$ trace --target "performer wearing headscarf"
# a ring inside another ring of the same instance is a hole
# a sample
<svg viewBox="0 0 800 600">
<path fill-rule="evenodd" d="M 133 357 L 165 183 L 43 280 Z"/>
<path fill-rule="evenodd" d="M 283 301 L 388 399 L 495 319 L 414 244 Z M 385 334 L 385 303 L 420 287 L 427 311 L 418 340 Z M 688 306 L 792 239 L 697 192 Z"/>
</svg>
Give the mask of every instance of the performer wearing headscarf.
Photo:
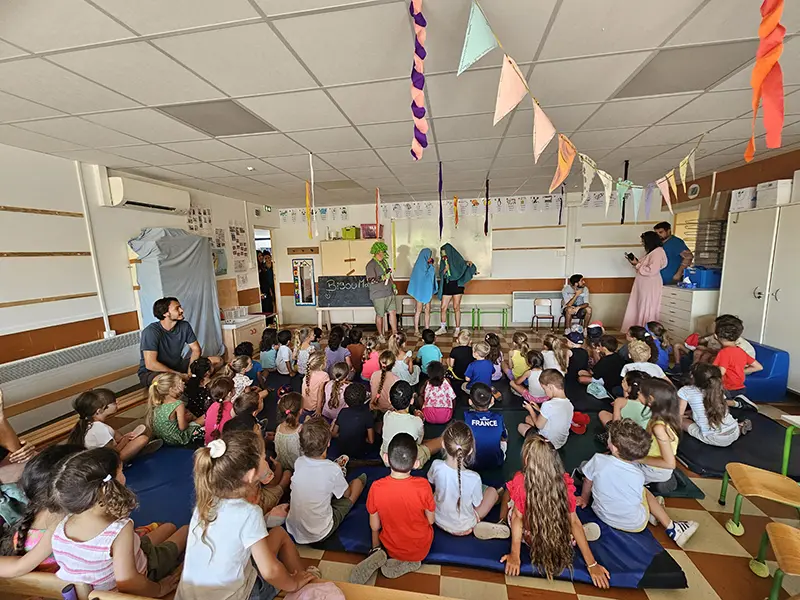
<svg viewBox="0 0 800 600">
<path fill-rule="evenodd" d="M 432 252 L 429 248 L 425 248 L 420 251 L 411 274 L 407 293 L 416 300 L 416 307 L 414 319 L 414 328 L 415 334 L 419 334 L 419 323 L 423 305 L 425 309 L 425 318 L 424 323 L 426 329 L 430 328 L 430 319 L 431 301 L 433 294 L 437 291 L 436 278 L 436 272 Z"/>
<path fill-rule="evenodd" d="M 441 258 L 439 266 L 439 282 L 437 294 L 441 301 L 441 326 L 435 333 L 440 336 L 447 332 L 447 309 L 452 298 L 455 317 L 455 336 L 460 332 L 461 316 L 461 302 L 464 291 L 464 287 L 477 273 L 477 269 L 473 263 L 465 260 L 462 256 L 451 244 L 447 243 L 440 248 Z"/>
<path fill-rule="evenodd" d="M 366 278 L 370 288 L 369 292 L 376 314 L 376 326 L 380 335 L 385 333 L 384 318 L 387 314 L 392 335 L 397 332 L 397 316 L 396 289 L 392 277 L 392 271 L 388 262 L 388 246 L 382 241 L 376 241 L 371 248 L 372 260 L 366 264 Z"/>
</svg>

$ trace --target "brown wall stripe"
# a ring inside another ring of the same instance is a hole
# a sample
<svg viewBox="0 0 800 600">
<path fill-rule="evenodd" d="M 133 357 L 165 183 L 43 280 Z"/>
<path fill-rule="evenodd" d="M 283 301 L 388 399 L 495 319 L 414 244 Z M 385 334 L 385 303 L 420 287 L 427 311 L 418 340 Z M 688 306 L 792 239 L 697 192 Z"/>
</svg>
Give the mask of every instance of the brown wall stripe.
<svg viewBox="0 0 800 600">
<path fill-rule="evenodd" d="M 85 251 L 87 252 L 0 252 L 0 257 L 5 258 L 20 258 L 43 257 L 66 257 L 91 256 L 91 252 Z"/>
<path fill-rule="evenodd" d="M 252 289 L 242 290 L 238 291 L 238 301 L 240 306 L 248 306 L 258 304 L 260 304 L 261 300 L 261 294 L 259 288 L 250 288 Z"/>
<path fill-rule="evenodd" d="M 89 292 L 85 293 L 77 294 L 39 298 L 29 299 L 0 303 L 0 308 L 6 308 L 36 304 L 84 298 L 97 296 L 97 292 Z"/>
<path fill-rule="evenodd" d="M 0 336 L 0 364 L 66 348 L 88 342 L 103 339 L 104 325 L 101 317 L 58 325 Z M 109 319 L 111 328 L 119 334 L 131 332 L 139 329 L 138 314 L 134 311 L 111 315 Z"/>
<path fill-rule="evenodd" d="M 62 211 L 45 209 L 29 208 L 9 206 L 4 206 L 0 205 L 0 212 L 10 212 L 56 216 L 79 218 L 84 218 L 83 214 L 78 212 Z"/>
</svg>

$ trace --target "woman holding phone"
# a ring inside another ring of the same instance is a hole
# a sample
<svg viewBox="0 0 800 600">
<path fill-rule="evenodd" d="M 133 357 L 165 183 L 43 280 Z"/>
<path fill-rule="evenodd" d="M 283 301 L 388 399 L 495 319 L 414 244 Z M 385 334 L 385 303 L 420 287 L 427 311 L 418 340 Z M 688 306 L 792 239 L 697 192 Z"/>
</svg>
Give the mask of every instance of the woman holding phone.
<svg viewBox="0 0 800 600">
<path fill-rule="evenodd" d="M 641 241 L 646 253 L 641 259 L 637 259 L 630 253 L 626 254 L 626 260 L 636 269 L 636 275 L 623 322 L 621 331 L 626 332 L 632 325 L 644 326 L 647 322 L 660 320 L 661 297 L 663 285 L 660 273 L 667 263 L 667 258 L 658 235 L 653 231 L 646 231 L 641 236 Z"/>
</svg>

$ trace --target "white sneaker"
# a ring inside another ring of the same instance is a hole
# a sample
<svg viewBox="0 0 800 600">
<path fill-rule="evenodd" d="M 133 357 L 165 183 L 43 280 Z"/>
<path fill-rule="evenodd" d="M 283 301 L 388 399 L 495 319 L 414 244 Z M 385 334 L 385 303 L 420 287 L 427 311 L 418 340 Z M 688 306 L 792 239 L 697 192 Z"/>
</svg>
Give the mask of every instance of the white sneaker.
<svg viewBox="0 0 800 600">
<path fill-rule="evenodd" d="M 446 327 L 443 326 L 434 332 L 436 336 L 440 335 L 444 335 L 448 332 L 447 331 Z"/>
<path fill-rule="evenodd" d="M 682 549 L 685 545 L 698 529 L 699 523 L 692 521 L 673 521 L 673 527 L 666 530 L 667 535 Z"/>
<path fill-rule="evenodd" d="M 658 521 L 655 516 L 651 513 L 649 515 L 649 523 L 654 526 L 658 526 Z M 656 499 L 658 503 L 662 506 L 666 505 L 665 504 L 665 501 L 663 496 L 657 496 Z"/>
<path fill-rule="evenodd" d="M 500 523 L 495 523 L 483 521 L 477 523 L 473 530 L 473 533 L 477 539 L 481 540 L 500 539 L 509 539 L 511 534 L 510 529 L 507 525 Z"/>
<path fill-rule="evenodd" d="M 599 526 L 595 523 L 585 523 L 583 527 L 586 538 L 588 542 L 593 542 L 597 540 L 601 537 L 601 531 Z"/>
<path fill-rule="evenodd" d="M 460 327 L 456 327 L 454 331 L 454 337 L 457 337 L 459 334 L 461 329 Z"/>
</svg>

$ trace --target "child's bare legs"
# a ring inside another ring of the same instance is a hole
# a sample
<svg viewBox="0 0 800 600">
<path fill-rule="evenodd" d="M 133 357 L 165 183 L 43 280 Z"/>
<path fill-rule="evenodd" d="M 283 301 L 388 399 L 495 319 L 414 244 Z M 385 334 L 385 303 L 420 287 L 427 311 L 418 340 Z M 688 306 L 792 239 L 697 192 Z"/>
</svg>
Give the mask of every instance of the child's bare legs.
<svg viewBox="0 0 800 600">
<path fill-rule="evenodd" d="M 681 428 L 685 433 L 694 422 L 691 418 L 684 416 L 683 415 L 681 423 Z"/>
<path fill-rule="evenodd" d="M 350 482 L 346 491 L 343 497 L 348 498 L 354 505 L 357 501 L 357 500 L 365 488 L 365 484 L 360 478 L 356 478 Z"/>
<path fill-rule="evenodd" d="M 599 419 L 604 426 L 608 426 L 606 425 L 613 420 L 613 413 L 606 411 L 600 411 L 598 415 Z"/>
<path fill-rule="evenodd" d="M 518 395 L 522 396 L 524 391 L 527 391 L 528 388 L 525 385 L 516 383 L 516 382 L 513 378 L 509 377 L 510 381 L 510 386 L 513 390 L 517 392 Z"/>
<path fill-rule="evenodd" d="M 508 521 L 510 494 L 508 490 L 504 490 L 500 502 L 500 509 L 499 522 L 503 523 Z"/>
<path fill-rule="evenodd" d="M 282 489 L 284 493 L 290 488 L 291 479 L 292 473 L 287 470 L 282 472 L 282 473 L 279 479 L 276 474 L 276 476 L 273 480 L 274 484 L 272 485 L 276 485 Z"/>
<path fill-rule="evenodd" d="M 501 497 L 498 489 L 491 487 L 487 487 L 483 494 L 482 502 L 474 509 L 479 519 L 481 522 L 497 503 Z"/>
<path fill-rule="evenodd" d="M 430 450 L 431 456 L 434 456 L 442 450 L 442 437 L 432 438 L 434 439 L 424 440 L 421 444 Z"/>
<path fill-rule="evenodd" d="M 149 443 L 150 439 L 148 435 L 144 434 L 129 441 L 125 441 L 117 445 L 117 449 L 123 462 L 127 462 L 131 460 Z"/>
<path fill-rule="evenodd" d="M 275 527 L 269 531 L 269 534 L 266 539 L 270 551 L 276 555 L 280 561 L 286 568 L 289 573 L 300 573 L 306 570 L 294 543 L 282 527 Z"/>
<path fill-rule="evenodd" d="M 656 498 L 649 490 L 645 489 L 646 497 L 650 513 L 666 530 L 672 524 L 672 520 L 667 513 L 663 505 L 658 502 Z"/>
<path fill-rule="evenodd" d="M 534 427 L 535 426 L 531 424 L 527 421 L 531 418 L 530 417 L 526 417 L 526 422 L 519 424 L 518 429 L 519 434 L 524 437 L 525 437 L 528 431 Z"/>
<path fill-rule="evenodd" d="M 153 545 L 158 545 L 167 542 L 172 542 L 177 546 L 179 553 L 183 553 L 186 548 L 189 528 L 185 525 L 178 529 L 171 523 L 163 523 L 145 536 L 150 540 Z"/>
</svg>

